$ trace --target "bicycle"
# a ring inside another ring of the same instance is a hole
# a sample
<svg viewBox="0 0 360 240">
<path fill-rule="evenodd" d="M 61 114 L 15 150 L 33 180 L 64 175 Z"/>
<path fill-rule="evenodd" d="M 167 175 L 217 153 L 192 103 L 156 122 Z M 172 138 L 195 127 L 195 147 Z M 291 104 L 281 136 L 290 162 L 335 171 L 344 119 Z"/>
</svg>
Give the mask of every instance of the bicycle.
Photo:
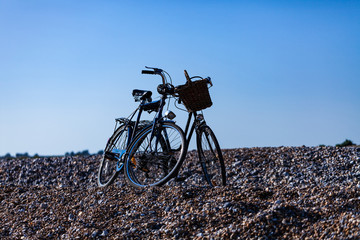
<svg viewBox="0 0 360 240">
<path fill-rule="evenodd" d="M 159 101 L 151 101 L 152 92 L 134 89 L 132 94 L 136 102 L 140 102 L 138 108 L 127 118 L 122 118 L 116 119 L 116 124 L 120 123 L 120 127 L 115 126 L 115 131 L 108 141 L 99 167 L 98 178 L 98 185 L 104 187 L 109 185 L 114 182 L 119 173 L 123 170 L 126 159 L 128 167 L 125 166 L 125 178 L 132 179 L 129 184 L 137 187 L 152 186 L 159 186 L 165 183 L 176 174 L 182 163 L 185 158 L 186 150 L 186 144 L 183 130 L 172 121 L 175 116 L 174 112 L 168 111 L 163 115 L 163 110 L 167 98 L 174 93 L 174 87 L 167 80 L 165 73 L 171 78 L 166 72 L 160 69 L 146 67 L 153 70 L 143 70 L 142 74 L 154 74 L 162 76 L 162 82 L 157 89 L 161 96 Z M 143 111 L 156 112 L 155 118 L 151 121 L 140 121 Z M 135 121 L 132 120 L 136 113 L 138 113 Z"/>
<path fill-rule="evenodd" d="M 187 84 L 176 87 L 175 91 L 179 98 L 180 102 L 182 101 L 189 113 L 185 131 L 187 146 L 188 146 L 195 129 L 198 155 L 205 178 L 211 187 L 217 186 L 226 185 L 226 174 L 224 161 L 219 143 L 212 129 L 208 126 L 202 113 L 198 114 L 197 112 L 211 106 L 212 104 L 208 90 L 207 84 L 213 86 L 212 82 L 210 77 L 204 78 L 196 76 L 190 78 L 186 70 L 183 71 L 187 80 Z M 191 128 L 189 128 L 192 117 L 195 117 Z M 199 78 L 200 80 L 192 82 L 193 78 Z"/>
<path fill-rule="evenodd" d="M 204 79 L 198 76 L 190 78 L 186 70 L 184 71 L 187 82 L 185 85 L 181 85 L 174 88 L 171 83 L 168 88 L 172 89 L 169 93 L 183 103 L 189 113 L 184 135 L 183 135 L 185 147 L 177 164 L 171 164 L 170 158 L 172 153 L 177 151 L 163 142 L 165 155 L 158 156 L 166 165 L 170 165 L 172 169 L 171 174 L 154 184 L 147 184 L 148 173 L 152 171 L 149 167 L 142 168 L 138 168 L 139 159 L 145 167 L 150 163 L 157 163 L 153 156 L 156 156 L 156 150 L 147 152 L 149 142 L 145 140 L 150 133 L 150 129 L 142 131 L 132 142 L 128 148 L 128 156 L 125 161 L 125 174 L 126 178 L 130 184 L 135 187 L 141 187 L 154 185 L 159 186 L 164 184 L 172 178 L 177 176 L 185 157 L 192 136 L 195 130 L 196 135 L 197 147 L 200 163 L 206 180 L 211 187 L 216 186 L 226 185 L 226 175 L 224 161 L 220 147 L 215 135 L 210 127 L 206 123 L 203 114 L 198 114 L 197 112 L 211 106 L 212 104 L 209 94 L 207 84 L 213 85 L 210 77 Z M 150 74 L 157 74 L 162 76 L 163 70 L 157 68 L 153 71 L 144 71 L 141 73 Z M 195 118 L 190 129 L 190 123 L 193 116 Z M 201 78 L 199 80 L 192 82 L 193 78 Z M 171 120 L 175 116 L 168 116 Z M 166 139 L 166 131 L 164 131 L 165 135 L 164 139 Z M 145 146 L 141 146 L 145 142 Z M 158 92 L 161 93 L 158 87 Z"/>
</svg>

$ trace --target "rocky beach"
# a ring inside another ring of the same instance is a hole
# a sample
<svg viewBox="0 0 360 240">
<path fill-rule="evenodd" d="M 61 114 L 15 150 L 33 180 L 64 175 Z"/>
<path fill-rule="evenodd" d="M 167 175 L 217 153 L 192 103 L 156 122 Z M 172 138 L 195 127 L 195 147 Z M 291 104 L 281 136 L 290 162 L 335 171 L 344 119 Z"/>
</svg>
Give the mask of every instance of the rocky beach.
<svg viewBox="0 0 360 240">
<path fill-rule="evenodd" d="M 180 173 L 184 180 L 178 182 L 171 180 L 166 186 L 144 189 L 135 189 L 129 186 L 121 174 L 112 186 L 105 188 L 97 187 L 97 173 L 101 155 L 79 156 L 0 159 L 0 239 L 7 239 L 247 239 L 360 239 L 360 147 L 303 147 L 275 147 L 224 149 L 223 153 L 226 166 L 228 184 L 224 187 L 210 188 L 204 180 L 195 150 L 189 152 Z"/>
</svg>

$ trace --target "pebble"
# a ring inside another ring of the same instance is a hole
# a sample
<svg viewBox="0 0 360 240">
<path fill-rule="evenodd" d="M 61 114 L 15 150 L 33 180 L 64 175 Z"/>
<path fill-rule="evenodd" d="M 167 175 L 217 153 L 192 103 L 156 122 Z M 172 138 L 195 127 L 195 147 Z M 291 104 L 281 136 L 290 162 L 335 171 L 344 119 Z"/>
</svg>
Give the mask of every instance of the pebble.
<svg viewBox="0 0 360 240">
<path fill-rule="evenodd" d="M 108 236 L 109 232 L 108 230 L 104 230 L 104 232 L 103 230 L 100 236 L 104 237 Z"/>
<path fill-rule="evenodd" d="M 91 235 L 92 238 L 96 238 L 98 235 L 98 231 L 96 230 L 94 231 L 93 232 Z"/>
<path fill-rule="evenodd" d="M 201 238 L 205 236 L 204 235 L 203 233 L 198 233 L 196 236 Z"/>
<path fill-rule="evenodd" d="M 48 207 L 48 204 L 44 203 L 41 203 L 40 208 L 45 209 Z"/>
<path fill-rule="evenodd" d="M 68 219 L 69 221 L 73 221 L 75 218 L 76 217 L 72 214 L 69 214 Z"/>
</svg>

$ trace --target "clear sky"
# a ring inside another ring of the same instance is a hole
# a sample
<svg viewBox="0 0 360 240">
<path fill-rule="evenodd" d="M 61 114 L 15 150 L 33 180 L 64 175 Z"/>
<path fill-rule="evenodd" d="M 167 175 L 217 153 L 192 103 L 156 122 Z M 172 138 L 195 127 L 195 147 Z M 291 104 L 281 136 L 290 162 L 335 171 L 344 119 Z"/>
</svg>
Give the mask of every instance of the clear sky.
<svg viewBox="0 0 360 240">
<path fill-rule="evenodd" d="M 129 115 L 137 105 L 130 94 L 133 88 L 151 89 L 156 97 L 156 86 L 161 82 L 158 77 L 139 74 L 145 65 L 163 68 L 172 76 L 175 85 L 184 83 L 183 69 L 187 69 L 190 75 L 211 76 L 215 86 L 209 90 L 214 103 L 213 107 L 203 111 L 208 123 L 214 130 L 223 148 L 266 146 L 301 146 L 334 145 L 348 139 L 360 145 L 360 1 L 249 1 L 209 0 L 153 1 L 31 0 L 0 0 L 0 155 L 20 153 L 54 155 L 87 150 L 94 153 L 102 149 L 113 130 L 115 118 Z M 183 126 L 186 113 L 176 111 L 179 125 Z"/>
</svg>

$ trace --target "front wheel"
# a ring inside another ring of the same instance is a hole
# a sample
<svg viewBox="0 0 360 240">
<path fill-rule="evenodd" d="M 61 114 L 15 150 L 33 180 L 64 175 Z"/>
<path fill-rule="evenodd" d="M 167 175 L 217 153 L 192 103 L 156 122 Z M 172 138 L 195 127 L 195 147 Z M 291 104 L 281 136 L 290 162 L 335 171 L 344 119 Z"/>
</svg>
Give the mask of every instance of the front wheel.
<svg viewBox="0 0 360 240">
<path fill-rule="evenodd" d="M 109 185 L 113 183 L 116 178 L 123 167 L 123 160 L 126 152 L 128 139 L 129 139 L 129 130 L 130 128 L 123 125 L 118 128 L 110 138 L 107 143 L 99 168 L 98 175 L 98 184 L 101 188 Z"/>
<path fill-rule="evenodd" d="M 213 132 L 210 127 L 205 125 L 201 127 L 197 133 L 197 145 L 199 158 L 205 178 L 211 187 L 217 186 L 226 185 L 226 175 L 224 161 L 220 147 L 218 142 Z"/>
<path fill-rule="evenodd" d="M 140 188 L 150 186 L 159 186 L 164 184 L 176 175 L 185 157 L 186 151 L 186 143 L 184 134 L 181 128 L 171 122 L 160 123 L 153 131 L 152 126 L 150 126 L 139 133 L 129 148 L 129 154 L 125 162 L 125 175 L 130 185 Z"/>
</svg>

